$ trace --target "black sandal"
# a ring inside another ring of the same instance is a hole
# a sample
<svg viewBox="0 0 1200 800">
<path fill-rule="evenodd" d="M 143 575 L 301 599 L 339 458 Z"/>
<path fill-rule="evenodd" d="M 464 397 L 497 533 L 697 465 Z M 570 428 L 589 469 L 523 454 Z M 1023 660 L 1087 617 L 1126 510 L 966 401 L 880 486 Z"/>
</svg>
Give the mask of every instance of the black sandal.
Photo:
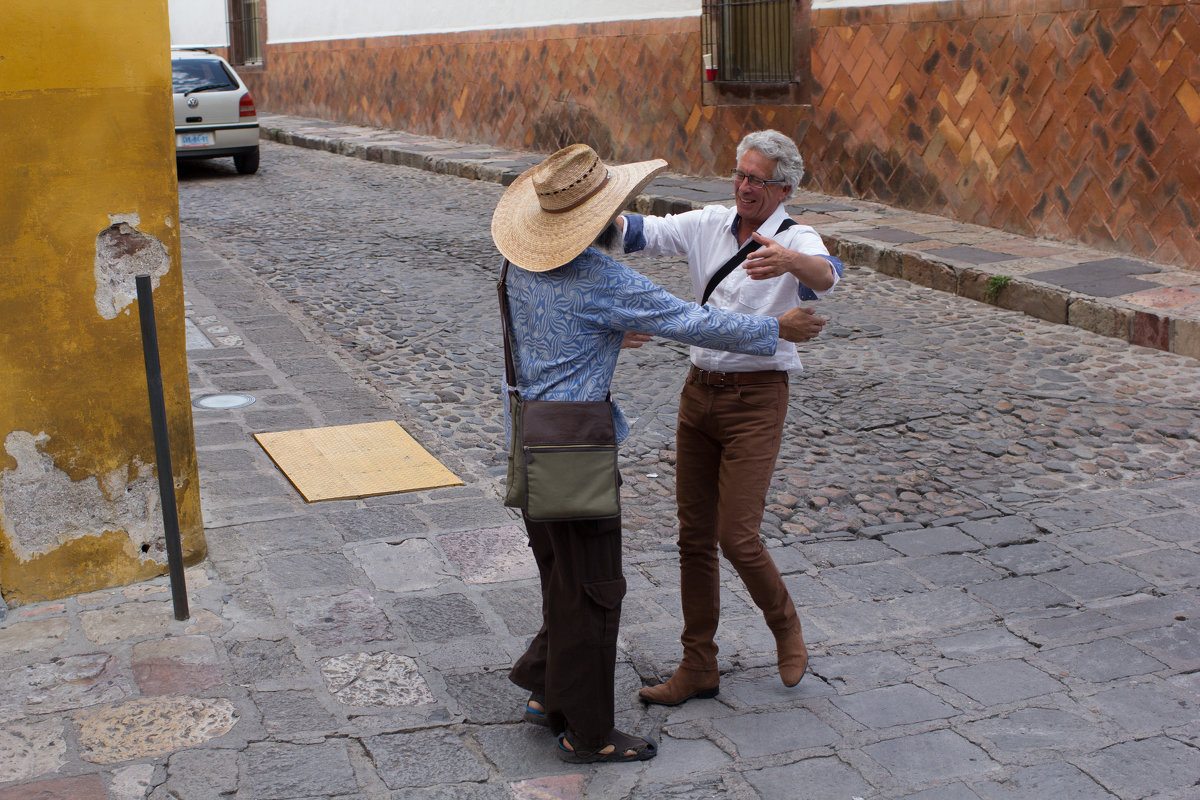
<svg viewBox="0 0 1200 800">
<path fill-rule="evenodd" d="M 595 749 L 573 748 L 568 744 L 566 731 L 557 737 L 557 755 L 561 760 L 572 763 L 619 763 L 650 760 L 657 755 L 657 744 L 647 739 L 627 734 L 614 728 L 608 738 L 608 742 Z M 606 753 L 600 752 L 611 746 L 613 751 Z"/>
<path fill-rule="evenodd" d="M 523 720 L 532 724 L 540 726 L 549 727 L 549 722 L 547 712 L 545 709 L 545 698 L 543 694 L 535 692 L 530 695 L 525 705 L 523 716 Z M 531 703 L 536 703 L 540 705 L 540 709 L 532 707 Z"/>
</svg>

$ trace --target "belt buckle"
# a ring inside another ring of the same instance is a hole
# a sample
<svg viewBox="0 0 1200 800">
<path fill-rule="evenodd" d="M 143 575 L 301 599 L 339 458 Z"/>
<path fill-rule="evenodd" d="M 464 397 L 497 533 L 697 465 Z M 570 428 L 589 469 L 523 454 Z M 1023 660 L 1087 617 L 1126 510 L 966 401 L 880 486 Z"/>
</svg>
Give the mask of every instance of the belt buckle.
<svg viewBox="0 0 1200 800">
<path fill-rule="evenodd" d="M 712 372 L 703 372 L 704 378 L 703 382 L 707 385 L 722 388 L 728 385 L 726 373 Z"/>
</svg>

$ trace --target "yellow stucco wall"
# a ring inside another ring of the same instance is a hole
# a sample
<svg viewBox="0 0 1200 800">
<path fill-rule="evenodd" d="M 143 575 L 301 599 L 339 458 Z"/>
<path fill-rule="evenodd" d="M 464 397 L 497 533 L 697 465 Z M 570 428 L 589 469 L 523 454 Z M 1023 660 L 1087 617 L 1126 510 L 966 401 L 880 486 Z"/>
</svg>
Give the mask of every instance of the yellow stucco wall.
<svg viewBox="0 0 1200 800">
<path fill-rule="evenodd" d="M 129 583 L 167 572 L 134 277 L 152 273 L 178 514 L 186 563 L 196 563 L 205 553 L 187 376 L 170 77 L 167 0 L 6 0 L 0 30 L 0 291 L 0 590 L 9 606 Z"/>
</svg>

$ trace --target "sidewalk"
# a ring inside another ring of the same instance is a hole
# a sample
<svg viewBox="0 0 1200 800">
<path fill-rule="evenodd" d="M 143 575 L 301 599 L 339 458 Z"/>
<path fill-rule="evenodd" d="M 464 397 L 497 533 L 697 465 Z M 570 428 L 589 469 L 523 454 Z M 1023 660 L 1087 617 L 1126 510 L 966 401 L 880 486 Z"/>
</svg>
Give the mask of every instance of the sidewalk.
<svg viewBox="0 0 1200 800">
<path fill-rule="evenodd" d="M 1027 237 L 855 199 L 798 191 L 788 206 L 793 217 L 821 232 L 830 251 L 844 261 L 918 284 L 1139 345 L 1200 359 L 1200 272 L 1083 247 Z M 510 151 L 401 132 L 265 113 L 260 118 L 264 139 L 462 177 L 508 184 L 521 172 L 540 161 L 543 155 Z M 729 181 L 668 174 L 659 175 L 636 202 L 636 211 L 651 214 L 677 213 L 708 204 L 731 202 Z"/>
</svg>

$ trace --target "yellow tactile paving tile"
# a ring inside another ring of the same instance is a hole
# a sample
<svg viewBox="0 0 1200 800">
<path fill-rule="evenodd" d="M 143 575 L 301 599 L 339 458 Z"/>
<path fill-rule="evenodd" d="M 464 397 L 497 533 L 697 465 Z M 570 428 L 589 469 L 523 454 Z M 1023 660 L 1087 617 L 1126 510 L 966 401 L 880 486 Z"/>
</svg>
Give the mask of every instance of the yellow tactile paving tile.
<svg viewBox="0 0 1200 800">
<path fill-rule="evenodd" d="M 307 502 L 345 499 L 416 490 L 461 485 L 462 481 L 428 453 L 395 421 L 380 422 L 255 434 L 255 438 Z"/>
</svg>

